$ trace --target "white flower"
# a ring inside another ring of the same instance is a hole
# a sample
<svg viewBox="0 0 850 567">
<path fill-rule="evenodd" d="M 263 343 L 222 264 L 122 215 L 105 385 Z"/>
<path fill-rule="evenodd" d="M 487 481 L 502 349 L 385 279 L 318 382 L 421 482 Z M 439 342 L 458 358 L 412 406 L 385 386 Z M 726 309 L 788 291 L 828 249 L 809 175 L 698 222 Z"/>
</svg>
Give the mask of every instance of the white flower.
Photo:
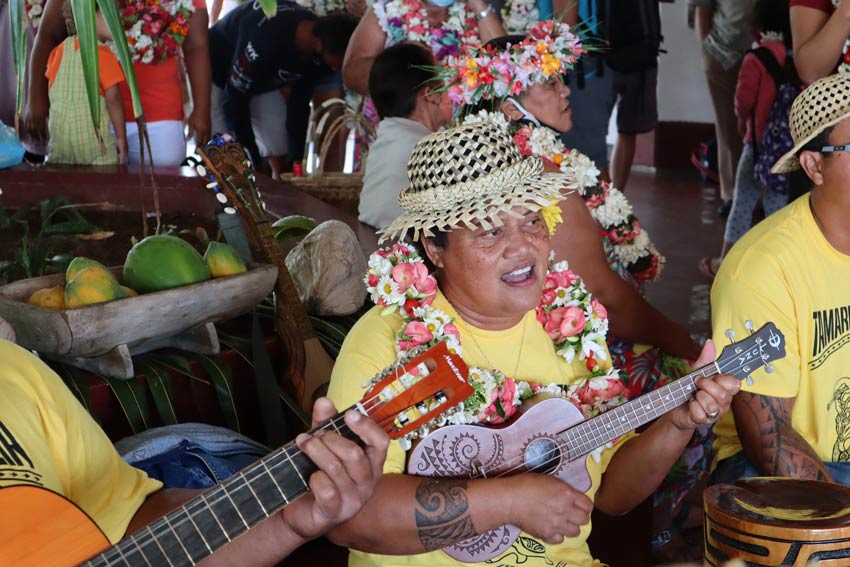
<svg viewBox="0 0 850 567">
<path fill-rule="evenodd" d="M 649 255 L 651 243 L 646 231 L 641 230 L 631 243 L 618 244 L 614 246 L 614 251 L 626 267 L 633 264 L 645 256 Z"/>
<path fill-rule="evenodd" d="M 377 254 L 372 254 L 369 259 L 368 263 L 369 271 L 375 275 L 382 276 L 391 274 L 393 267 L 391 261 Z"/>
<path fill-rule="evenodd" d="M 404 294 L 400 293 L 398 285 L 391 277 L 385 275 L 380 277 L 376 290 L 379 299 L 388 305 L 403 305 L 405 300 Z"/>
<path fill-rule="evenodd" d="M 623 194 L 619 190 L 611 188 L 608 192 L 604 203 L 591 210 L 592 216 L 607 230 L 623 223 L 629 216 L 633 214 L 633 210 L 630 204 Z"/>
<path fill-rule="evenodd" d="M 463 124 L 471 124 L 476 123 L 491 122 L 502 128 L 507 129 L 509 125 L 509 122 L 502 112 L 489 112 L 486 110 L 482 110 L 477 113 L 468 115 L 463 120 Z"/>
</svg>

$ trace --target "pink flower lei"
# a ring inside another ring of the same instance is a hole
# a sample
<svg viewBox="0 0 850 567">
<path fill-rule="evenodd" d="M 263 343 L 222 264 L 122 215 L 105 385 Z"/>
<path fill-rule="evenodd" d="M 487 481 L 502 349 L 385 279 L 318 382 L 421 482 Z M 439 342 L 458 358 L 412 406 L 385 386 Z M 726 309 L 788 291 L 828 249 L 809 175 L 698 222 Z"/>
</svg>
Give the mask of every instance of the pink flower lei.
<svg viewBox="0 0 850 567">
<path fill-rule="evenodd" d="M 192 0 L 134 0 L 127 3 L 121 11 L 121 15 L 128 45 L 134 61 L 145 64 L 160 64 L 170 57 L 177 56 L 190 29 L 190 20 L 195 10 Z"/>
<path fill-rule="evenodd" d="M 449 418 L 432 423 L 406 439 L 403 445 L 406 449 L 413 438 L 425 435 L 431 429 L 447 423 L 468 423 L 499 424 L 514 415 L 522 401 L 538 393 L 543 392 L 568 399 L 589 418 L 625 402 L 627 390 L 617 369 L 602 369 L 598 361 L 607 360 L 606 338 L 608 326 L 606 310 L 586 289 L 580 278 L 570 271 L 566 262 L 550 264 L 540 303 L 536 309 L 537 319 L 553 341 L 557 354 L 570 363 L 576 358 L 584 361 L 591 376 L 567 386 L 553 384 L 545 385 L 516 380 L 495 369 L 471 367 L 468 379 L 475 391 Z M 405 357 L 412 348 L 423 347 L 428 348 L 444 340 L 450 351 L 462 355 L 461 336 L 450 315 L 431 305 L 438 285 L 413 247 L 398 243 L 389 248 L 379 249 L 370 257 L 366 283 L 372 300 L 383 309 L 383 316 L 398 312 L 403 318 L 402 326 L 396 333 L 396 348 L 399 358 Z"/>
<path fill-rule="evenodd" d="M 465 1 L 457 1 L 448 8 L 449 17 L 439 28 L 432 28 L 428 20 L 428 15 L 422 0 L 388 0 L 375 2 L 373 8 L 381 26 L 390 39 L 389 43 L 394 44 L 403 41 L 414 41 L 423 43 L 431 48 L 437 60 L 441 61 L 466 49 L 480 45 L 481 41 L 478 32 L 478 23 L 473 12 L 469 9 Z"/>
</svg>

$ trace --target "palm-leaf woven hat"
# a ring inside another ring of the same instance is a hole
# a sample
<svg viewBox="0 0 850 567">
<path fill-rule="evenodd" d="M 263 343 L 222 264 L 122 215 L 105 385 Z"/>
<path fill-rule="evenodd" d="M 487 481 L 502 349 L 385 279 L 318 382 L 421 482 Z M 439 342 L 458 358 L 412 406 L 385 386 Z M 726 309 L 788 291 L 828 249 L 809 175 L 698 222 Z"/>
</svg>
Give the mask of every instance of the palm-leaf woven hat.
<svg viewBox="0 0 850 567">
<path fill-rule="evenodd" d="M 532 156 L 522 158 L 507 129 L 491 121 L 461 125 L 429 134 L 417 143 L 408 162 L 409 186 L 402 191 L 398 199 L 403 213 L 381 232 L 381 240 L 396 239 L 403 240 L 409 236 L 415 241 L 422 236 L 433 236 L 433 229 L 443 232 L 462 227 L 474 230 L 480 226 L 486 229 L 503 224 L 498 215 L 503 211 L 516 216 L 515 207 L 536 211 L 562 199 L 562 189 L 575 189 L 575 184 L 570 176 L 558 173 L 544 173 L 542 159 Z"/>
<path fill-rule="evenodd" d="M 819 79 L 807 87 L 793 102 L 789 118 L 790 129 L 795 145 L 790 151 L 783 155 L 771 169 L 772 173 L 787 173 L 800 168 L 798 153 L 805 145 L 826 129 L 850 116 L 850 74 L 836 74 Z"/>
</svg>

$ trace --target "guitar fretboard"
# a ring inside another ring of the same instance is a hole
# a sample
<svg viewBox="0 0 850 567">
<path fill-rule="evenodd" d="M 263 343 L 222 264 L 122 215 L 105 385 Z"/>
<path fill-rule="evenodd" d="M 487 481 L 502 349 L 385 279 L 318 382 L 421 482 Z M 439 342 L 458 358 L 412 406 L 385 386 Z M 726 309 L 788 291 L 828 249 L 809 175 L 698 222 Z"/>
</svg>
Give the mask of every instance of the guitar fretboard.
<svg viewBox="0 0 850 567">
<path fill-rule="evenodd" d="M 307 491 L 310 476 L 317 467 L 293 442 L 284 446 L 263 459 L 236 474 L 97 556 L 84 563 L 85 567 L 141 566 L 150 567 L 166 566 L 173 567 L 194 565 L 263 520 L 275 513 Z M 332 430 L 349 439 L 360 440 L 345 425 L 343 412 L 318 429 Z"/>
<path fill-rule="evenodd" d="M 606 412 L 594 418 L 582 422 L 561 433 L 569 448 L 569 460 L 574 461 L 621 436 L 655 419 L 690 400 L 697 388 L 695 382 L 697 378 L 714 376 L 719 373 L 717 364 L 711 364 L 687 375 L 667 385 Z"/>
</svg>

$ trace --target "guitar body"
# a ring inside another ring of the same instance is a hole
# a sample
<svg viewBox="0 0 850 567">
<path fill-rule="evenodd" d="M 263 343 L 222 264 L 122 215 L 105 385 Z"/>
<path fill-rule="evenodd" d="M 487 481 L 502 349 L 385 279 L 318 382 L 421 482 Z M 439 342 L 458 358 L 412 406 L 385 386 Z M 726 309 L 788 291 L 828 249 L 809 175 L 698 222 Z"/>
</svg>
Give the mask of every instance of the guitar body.
<svg viewBox="0 0 850 567">
<path fill-rule="evenodd" d="M 532 471 L 550 474 L 562 480 L 577 490 L 584 492 L 590 488 L 591 481 L 582 458 L 570 463 L 568 451 L 559 433 L 584 420 L 583 415 L 570 401 L 560 398 L 548 398 L 533 404 L 507 425 L 499 427 L 489 427 L 477 425 L 452 425 L 443 427 L 429 434 L 410 452 L 407 468 L 408 474 L 431 477 L 464 478 L 502 476 Z M 522 532 L 517 526 L 507 525 L 498 529 L 447 547 L 443 551 L 456 560 L 469 563 L 483 562 L 501 554 L 509 548 Z"/>
<path fill-rule="evenodd" d="M 46 489 L 32 486 L 11 486 L 0 490 L 0 565 L 22 567 L 73 567 L 110 546 L 109 541 L 88 515 L 64 497 Z"/>
</svg>

